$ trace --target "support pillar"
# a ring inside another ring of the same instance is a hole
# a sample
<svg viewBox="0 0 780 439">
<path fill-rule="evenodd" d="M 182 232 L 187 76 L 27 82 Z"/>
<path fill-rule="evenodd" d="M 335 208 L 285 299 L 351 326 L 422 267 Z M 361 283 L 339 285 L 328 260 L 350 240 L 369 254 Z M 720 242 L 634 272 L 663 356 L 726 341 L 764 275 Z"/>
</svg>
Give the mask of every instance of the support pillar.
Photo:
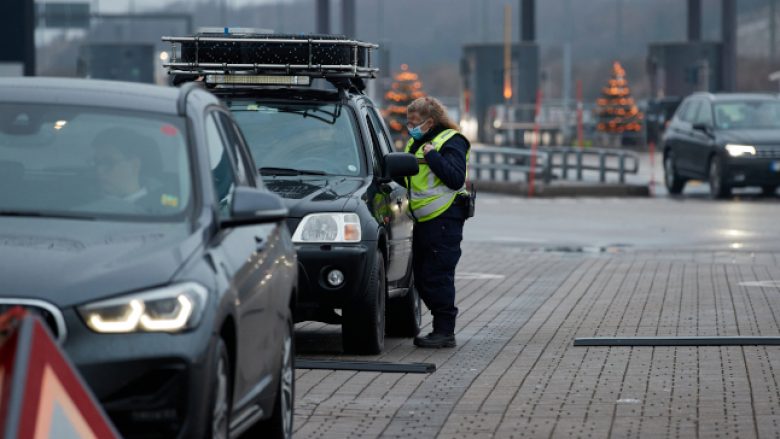
<svg viewBox="0 0 780 439">
<path fill-rule="evenodd" d="M 330 0 L 316 0 L 316 32 L 319 34 L 330 34 Z"/>
<path fill-rule="evenodd" d="M 737 56 L 736 52 L 737 10 L 737 4 L 736 0 L 722 0 L 722 45 L 723 49 L 722 62 L 722 79 L 723 91 L 731 92 L 736 90 L 736 74 Z"/>
<path fill-rule="evenodd" d="M 34 0 L 3 0 L 3 11 L 0 15 L 0 41 L 4 42 L 0 46 L 0 76 L 17 76 L 21 75 L 30 76 L 35 76 L 35 42 L 34 38 L 35 20 Z"/>
</svg>

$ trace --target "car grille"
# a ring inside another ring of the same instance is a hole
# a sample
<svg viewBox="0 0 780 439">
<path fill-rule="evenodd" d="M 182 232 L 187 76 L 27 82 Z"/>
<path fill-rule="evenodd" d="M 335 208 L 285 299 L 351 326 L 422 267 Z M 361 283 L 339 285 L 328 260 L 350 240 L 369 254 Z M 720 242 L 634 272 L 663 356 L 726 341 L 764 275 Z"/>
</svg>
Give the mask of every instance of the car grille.
<svg viewBox="0 0 780 439">
<path fill-rule="evenodd" d="M 756 149 L 756 153 L 755 157 L 760 158 L 780 158 L 780 146 L 757 146 Z"/>
<path fill-rule="evenodd" d="M 56 340 L 60 343 L 64 342 L 66 335 L 66 329 L 63 316 L 57 307 L 44 301 L 27 299 L 20 299 L 0 298 L 0 315 L 13 307 L 19 306 L 23 308 L 27 311 L 40 317 L 46 325 Z"/>
</svg>

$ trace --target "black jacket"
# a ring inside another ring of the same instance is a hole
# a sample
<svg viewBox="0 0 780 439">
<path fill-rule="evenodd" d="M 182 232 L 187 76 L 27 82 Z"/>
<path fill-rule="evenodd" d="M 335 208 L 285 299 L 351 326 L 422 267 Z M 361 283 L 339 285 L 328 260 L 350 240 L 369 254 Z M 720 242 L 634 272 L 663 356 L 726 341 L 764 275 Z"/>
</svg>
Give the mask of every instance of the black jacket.
<svg viewBox="0 0 780 439">
<path fill-rule="evenodd" d="M 468 140 L 460 134 L 456 134 L 444 143 L 438 151 L 434 150 L 425 155 L 425 159 L 432 172 L 448 187 L 453 190 L 459 190 L 464 186 L 466 179 L 466 172 L 467 166 L 466 155 L 470 147 Z M 414 141 L 409 152 L 415 154 L 420 147 L 430 142 L 447 128 L 437 124 L 420 139 Z M 452 207 L 443 213 L 440 217 L 465 218 L 465 207 L 458 197 Z"/>
</svg>

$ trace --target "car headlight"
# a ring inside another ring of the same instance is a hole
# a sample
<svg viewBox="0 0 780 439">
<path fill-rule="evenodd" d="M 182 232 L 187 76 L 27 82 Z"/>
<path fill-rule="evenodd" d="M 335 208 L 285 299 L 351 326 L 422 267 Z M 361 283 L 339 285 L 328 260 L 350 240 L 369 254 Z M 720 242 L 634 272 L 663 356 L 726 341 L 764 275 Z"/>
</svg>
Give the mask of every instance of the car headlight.
<svg viewBox="0 0 780 439">
<path fill-rule="evenodd" d="M 77 309 L 91 330 L 101 333 L 160 332 L 178 332 L 195 327 L 199 321 L 205 307 L 207 296 L 207 289 L 197 283 L 187 282 L 162 288 L 91 303 Z"/>
<path fill-rule="evenodd" d="M 361 239 L 361 229 L 359 217 L 353 213 L 317 213 L 305 216 L 294 232 L 292 239 L 294 243 L 327 243 L 350 242 L 359 242 Z"/>
<path fill-rule="evenodd" d="M 728 152 L 730 156 L 736 157 L 746 155 L 756 155 L 756 150 L 754 146 L 748 145 L 731 144 L 727 144 L 725 147 Z"/>
</svg>

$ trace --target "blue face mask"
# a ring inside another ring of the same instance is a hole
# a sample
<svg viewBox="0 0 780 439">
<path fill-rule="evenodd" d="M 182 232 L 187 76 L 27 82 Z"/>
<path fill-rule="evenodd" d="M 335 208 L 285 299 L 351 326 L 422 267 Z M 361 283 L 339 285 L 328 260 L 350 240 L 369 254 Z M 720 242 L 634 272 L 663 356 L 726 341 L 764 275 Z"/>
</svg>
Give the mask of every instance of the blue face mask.
<svg viewBox="0 0 780 439">
<path fill-rule="evenodd" d="M 410 129 L 408 127 L 408 131 L 410 135 L 410 136 L 416 140 L 420 140 L 425 134 L 426 133 L 423 133 L 421 128 L 425 123 L 424 121 L 423 123 Z"/>
</svg>

